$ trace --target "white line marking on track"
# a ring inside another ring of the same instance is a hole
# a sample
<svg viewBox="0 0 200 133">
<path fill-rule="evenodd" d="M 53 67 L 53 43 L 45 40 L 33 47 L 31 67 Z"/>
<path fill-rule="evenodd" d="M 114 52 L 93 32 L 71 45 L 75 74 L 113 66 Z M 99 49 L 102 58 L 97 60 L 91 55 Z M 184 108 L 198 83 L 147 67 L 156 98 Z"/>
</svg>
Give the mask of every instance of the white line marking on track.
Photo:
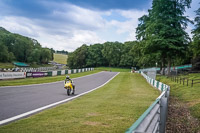
<svg viewBox="0 0 200 133">
<path fill-rule="evenodd" d="M 25 117 L 32 114 L 43 110 L 54 106 L 60 104 L 71 100 L 81 96 L 89 93 L 95 90 L 104 86 L 105 85 L 118 75 L 120 72 L 117 73 L 117 74 L 113 76 L 113 77 L 103 84 L 89 91 L 85 92 L 73 97 L 57 102 L 43 107 L 27 112 L 13 117 L 0 121 L 0 125 L 13 121 L 19 119 L 23 117 Z"/>
</svg>

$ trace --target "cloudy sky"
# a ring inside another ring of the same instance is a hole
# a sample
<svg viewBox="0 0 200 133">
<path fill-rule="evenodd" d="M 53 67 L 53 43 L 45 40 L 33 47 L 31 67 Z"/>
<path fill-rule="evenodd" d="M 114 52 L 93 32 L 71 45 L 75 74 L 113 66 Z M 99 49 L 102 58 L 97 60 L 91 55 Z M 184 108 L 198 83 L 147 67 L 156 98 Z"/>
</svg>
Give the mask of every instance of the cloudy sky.
<svg viewBox="0 0 200 133">
<path fill-rule="evenodd" d="M 117 41 L 122 42 L 135 40 L 135 29 L 138 24 L 138 18 L 145 14 L 147 14 L 147 10 L 151 8 L 152 0 L 0 0 L 0 26 L 5 28 L 11 32 L 16 33 L 33 38 L 39 41 L 42 46 L 45 47 L 53 48 L 56 50 L 63 50 L 72 51 L 83 44 L 103 43 L 107 41 Z M 194 11 L 199 8 L 198 0 L 191 0 L 193 1 L 190 9 L 188 9 L 185 15 L 189 16 L 190 19 L 194 19 L 195 15 Z M 189 25 L 186 31 L 190 34 L 191 30 L 194 26 Z"/>
</svg>

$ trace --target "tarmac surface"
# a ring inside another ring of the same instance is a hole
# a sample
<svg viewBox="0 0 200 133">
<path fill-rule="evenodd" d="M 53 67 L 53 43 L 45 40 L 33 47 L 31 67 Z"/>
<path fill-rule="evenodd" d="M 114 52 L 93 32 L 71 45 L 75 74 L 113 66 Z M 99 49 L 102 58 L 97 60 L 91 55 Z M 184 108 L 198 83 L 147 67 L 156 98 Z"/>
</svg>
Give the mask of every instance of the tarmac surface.
<svg viewBox="0 0 200 133">
<path fill-rule="evenodd" d="M 34 85 L 14 86 L 12 87 L 0 87 L 0 122 L 2 121 L 30 111 L 46 106 L 66 99 L 70 99 L 71 98 L 98 87 L 104 84 L 109 80 L 114 77 L 117 73 L 118 72 L 102 72 L 98 73 L 73 79 L 74 82 L 76 87 L 75 91 L 75 95 L 68 96 L 66 90 L 65 88 L 64 90 L 64 81 L 62 81 L 51 83 L 42 84 Z M 40 80 L 40 78 L 37 79 Z"/>
</svg>

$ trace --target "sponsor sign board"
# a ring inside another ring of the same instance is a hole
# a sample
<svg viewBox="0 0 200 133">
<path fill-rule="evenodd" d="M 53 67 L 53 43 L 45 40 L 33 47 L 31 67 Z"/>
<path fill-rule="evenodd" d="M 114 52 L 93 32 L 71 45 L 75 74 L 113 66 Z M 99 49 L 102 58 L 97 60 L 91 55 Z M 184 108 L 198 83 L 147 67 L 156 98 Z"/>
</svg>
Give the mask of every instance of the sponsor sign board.
<svg viewBox="0 0 200 133">
<path fill-rule="evenodd" d="M 27 72 L 26 75 L 26 77 L 41 77 L 48 76 L 48 72 Z"/>
<path fill-rule="evenodd" d="M 0 79 L 11 79 L 22 78 L 26 78 L 26 72 L 0 72 Z"/>
</svg>

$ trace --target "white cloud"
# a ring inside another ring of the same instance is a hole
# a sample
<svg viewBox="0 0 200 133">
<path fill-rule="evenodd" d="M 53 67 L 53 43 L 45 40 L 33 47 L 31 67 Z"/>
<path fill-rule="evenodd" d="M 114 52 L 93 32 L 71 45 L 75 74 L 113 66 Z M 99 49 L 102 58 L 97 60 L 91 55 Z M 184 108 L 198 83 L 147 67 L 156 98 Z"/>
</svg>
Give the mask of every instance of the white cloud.
<svg viewBox="0 0 200 133">
<path fill-rule="evenodd" d="M 45 3 L 43 0 L 43 5 L 52 11 L 44 18 L 32 18 L 16 16 L 4 16 L 0 18 L 0 25 L 10 31 L 16 33 L 33 38 L 39 41 L 43 47 L 53 48 L 56 50 L 65 50 L 72 51 L 83 44 L 103 43 L 110 40 L 115 41 L 129 41 L 135 39 L 135 29 L 138 24 L 138 18 L 145 14 L 145 11 L 133 10 L 127 10 L 129 11 L 121 10 L 112 10 L 103 12 L 90 10 L 66 3 Z M 124 21 L 119 20 L 115 20 L 115 18 L 107 20 L 102 16 L 111 16 L 116 13 L 120 16 L 124 18 Z"/>
<path fill-rule="evenodd" d="M 8 17 L 3 17 L 0 21 L 0 26 L 1 26 L 5 28 L 10 31 L 15 32 L 13 33 L 18 33 L 24 35 L 33 37 L 37 37 L 38 36 L 37 33 L 38 26 L 32 23 L 32 21 L 28 19 L 23 17 L 10 16 Z"/>
<path fill-rule="evenodd" d="M 124 41 L 129 41 L 136 40 L 135 35 L 136 37 L 135 31 L 136 33 L 136 29 L 138 25 L 138 18 L 142 17 L 143 15 L 147 14 L 147 11 L 131 10 L 126 11 L 124 10 L 118 10 L 117 12 L 124 17 L 128 19 L 125 21 L 121 21 L 123 22 L 117 21 L 115 20 L 111 21 L 109 25 L 111 25 L 117 27 L 117 31 L 115 31 L 119 34 L 126 33 L 128 33 L 128 35 Z"/>
</svg>

